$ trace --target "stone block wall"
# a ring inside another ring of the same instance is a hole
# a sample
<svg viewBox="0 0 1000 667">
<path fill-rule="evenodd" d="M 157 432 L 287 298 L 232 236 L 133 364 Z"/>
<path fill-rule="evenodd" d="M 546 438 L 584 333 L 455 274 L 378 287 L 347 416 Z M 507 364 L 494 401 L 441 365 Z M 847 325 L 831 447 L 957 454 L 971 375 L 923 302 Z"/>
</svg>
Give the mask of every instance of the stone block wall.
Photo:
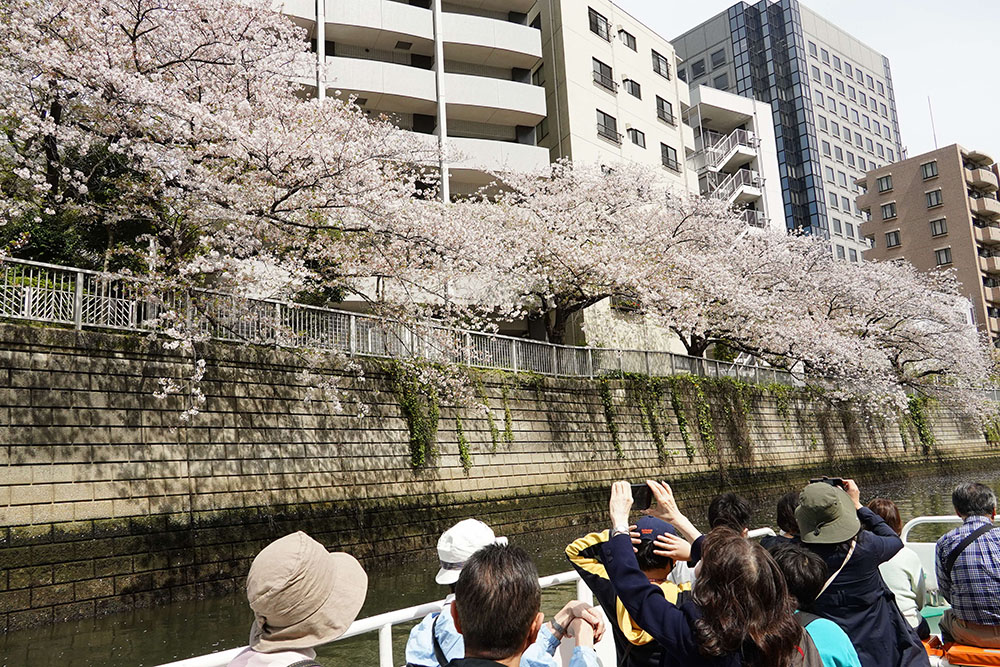
<svg viewBox="0 0 1000 667">
<path fill-rule="evenodd" d="M 508 533 L 564 525 L 604 506 L 608 484 L 617 479 L 662 478 L 691 489 L 684 497 L 699 503 L 726 484 L 746 489 L 784 475 L 858 464 L 895 465 L 996 455 L 979 431 L 941 412 L 930 415 L 932 442 L 890 414 L 877 424 L 806 394 L 719 382 L 559 379 L 481 373 L 480 405 L 441 406 L 434 456 L 421 468 L 411 465 L 411 428 L 383 362 L 367 361 L 364 380 L 341 378 L 344 411 L 314 392 L 319 377 L 339 378 L 336 369 L 310 369 L 297 352 L 216 344 L 198 351 L 209 362 L 201 388 L 207 398 L 200 415 L 184 421 L 185 396 L 155 397 L 160 378 L 189 378 L 192 362 L 143 337 L 0 323 L 0 631 L 231 591 L 242 585 L 250 560 L 265 543 L 292 530 L 304 529 L 324 543 L 366 557 L 374 554 L 372 533 L 395 547 L 398 556 L 432 547 L 442 529 L 473 513 Z M 458 442 L 466 441 L 471 465 L 463 465 Z"/>
</svg>

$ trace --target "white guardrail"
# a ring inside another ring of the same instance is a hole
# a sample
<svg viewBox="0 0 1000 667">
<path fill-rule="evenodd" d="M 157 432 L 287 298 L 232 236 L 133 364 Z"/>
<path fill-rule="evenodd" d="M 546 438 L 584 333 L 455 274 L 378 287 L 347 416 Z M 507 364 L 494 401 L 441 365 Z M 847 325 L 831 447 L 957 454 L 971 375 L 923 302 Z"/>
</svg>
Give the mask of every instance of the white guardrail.
<svg viewBox="0 0 1000 667">
<path fill-rule="evenodd" d="M 414 325 L 347 311 L 307 306 L 286 301 L 249 299 L 206 290 L 154 295 L 139 278 L 8 258 L 0 259 L 0 317 L 88 328 L 148 332 L 156 329 L 156 319 L 168 311 L 179 312 L 196 321 L 199 333 L 217 340 L 263 345 L 340 351 L 348 355 L 399 358 L 424 358 L 435 362 L 463 364 L 475 367 L 558 376 L 590 377 L 615 372 L 663 376 L 686 374 L 717 378 L 728 377 L 756 383 L 802 384 L 789 372 L 768 367 L 736 364 L 666 352 L 569 346 L 428 324 Z"/>
<path fill-rule="evenodd" d="M 420 620 L 428 614 L 441 611 L 445 600 L 439 600 L 433 602 L 388 612 L 364 619 L 355 621 L 338 641 L 377 631 L 379 646 L 379 667 L 394 667 L 392 636 L 392 626 Z M 247 647 L 241 647 L 164 664 L 157 667 L 226 667 L 229 661 Z M 576 599 L 592 604 L 594 603 L 592 592 L 574 570 L 539 578 L 540 587 L 544 588 L 576 582 Z M 614 643 L 611 632 L 607 632 L 603 640 L 595 647 L 603 665 L 616 665 Z M 756 538 L 776 535 L 770 527 L 765 527 L 748 531 L 748 538 Z M 564 658 L 569 658 L 564 650 Z"/>
</svg>

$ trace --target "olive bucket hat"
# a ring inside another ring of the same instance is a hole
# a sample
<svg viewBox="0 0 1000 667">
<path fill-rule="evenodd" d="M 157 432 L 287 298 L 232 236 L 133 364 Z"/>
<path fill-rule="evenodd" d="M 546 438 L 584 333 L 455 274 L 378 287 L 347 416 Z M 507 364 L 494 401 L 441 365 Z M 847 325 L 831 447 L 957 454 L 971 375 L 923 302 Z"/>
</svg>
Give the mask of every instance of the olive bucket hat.
<svg viewBox="0 0 1000 667">
<path fill-rule="evenodd" d="M 836 544 L 849 540 L 857 535 L 861 527 L 853 502 L 844 490 L 823 482 L 811 483 L 801 492 L 798 506 L 795 511 L 795 517 L 799 527 L 802 542 L 813 544 Z"/>
<path fill-rule="evenodd" d="M 255 617 L 248 644 L 256 651 L 266 653 L 315 647 L 333 640 L 344 634 L 359 613 L 366 596 L 368 578 L 360 563 L 349 554 L 328 552 L 324 546 L 302 531 L 284 536 L 266 546 L 256 557 L 251 565 L 247 580 L 247 597 Z"/>
</svg>

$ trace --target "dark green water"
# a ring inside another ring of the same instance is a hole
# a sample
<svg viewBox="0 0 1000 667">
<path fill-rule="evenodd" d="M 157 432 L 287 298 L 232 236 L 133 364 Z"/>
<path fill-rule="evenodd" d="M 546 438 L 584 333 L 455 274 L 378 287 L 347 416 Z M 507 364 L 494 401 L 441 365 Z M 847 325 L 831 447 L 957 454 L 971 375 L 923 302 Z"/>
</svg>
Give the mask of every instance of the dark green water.
<svg viewBox="0 0 1000 667">
<path fill-rule="evenodd" d="M 36 629 L 13 632 L 0 638 L 0 667 L 116 667 L 149 666 L 242 645 L 247 641 L 251 615 L 242 594 L 225 598 L 194 601 Z M 1000 461 L 992 461 L 968 470 L 886 477 L 867 477 L 859 470 L 863 502 L 877 496 L 892 498 L 900 506 L 904 521 L 919 515 L 951 514 L 950 491 L 959 480 L 973 479 L 985 482 L 1000 490 Z M 441 598 L 447 592 L 432 582 L 437 563 L 433 551 L 385 571 L 371 573 L 368 597 L 360 617 L 364 617 Z M 562 553 L 567 543 L 593 529 L 604 529 L 603 525 L 569 527 L 558 531 L 510 535 L 511 542 L 526 548 L 535 558 L 542 576 L 570 569 Z M 320 659 L 328 666 L 377 665 L 377 635 L 373 633 L 321 648 Z M 547 589 L 543 597 L 543 610 L 551 614 L 574 595 L 573 585 Z M 770 493 L 756 500 L 756 526 L 774 525 L 773 505 L 780 493 Z M 402 664 L 406 636 L 412 623 L 394 628 L 395 664 Z M 685 511 L 698 523 L 704 523 L 704 508 L 685 507 Z"/>
</svg>

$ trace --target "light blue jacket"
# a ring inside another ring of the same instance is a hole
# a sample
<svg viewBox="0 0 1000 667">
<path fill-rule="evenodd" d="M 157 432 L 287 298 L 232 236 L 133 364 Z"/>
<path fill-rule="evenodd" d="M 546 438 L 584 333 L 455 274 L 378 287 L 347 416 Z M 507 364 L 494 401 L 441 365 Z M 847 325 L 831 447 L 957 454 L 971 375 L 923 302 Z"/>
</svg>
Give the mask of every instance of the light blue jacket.
<svg viewBox="0 0 1000 667">
<path fill-rule="evenodd" d="M 439 614 L 433 613 L 428 615 L 416 626 L 411 630 L 405 649 L 406 664 L 422 667 L 440 667 L 435 655 L 431 635 L 433 624 Z M 557 667 L 560 665 L 553 656 L 561 643 L 544 624 L 535 643 L 522 655 L 520 667 Z M 449 595 L 436 627 L 438 641 L 448 661 L 464 657 L 464 642 L 462 636 L 457 632 L 451 614 L 450 605 L 455 596 Z M 576 646 L 570 661 L 570 667 L 601 667 L 594 648 Z"/>
</svg>

